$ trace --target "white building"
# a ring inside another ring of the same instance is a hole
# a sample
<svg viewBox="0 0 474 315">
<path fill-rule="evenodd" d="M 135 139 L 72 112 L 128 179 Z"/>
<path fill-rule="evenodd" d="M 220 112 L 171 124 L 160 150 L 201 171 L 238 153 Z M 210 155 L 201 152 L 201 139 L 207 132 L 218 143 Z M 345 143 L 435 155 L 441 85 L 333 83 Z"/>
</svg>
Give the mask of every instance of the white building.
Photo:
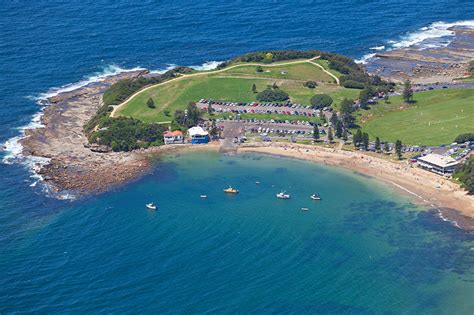
<svg viewBox="0 0 474 315">
<path fill-rule="evenodd" d="M 209 139 L 209 133 L 199 126 L 198 126 L 193 127 L 188 129 L 188 133 L 191 139 L 191 143 L 194 144 L 203 144 L 208 143 Z"/>
<path fill-rule="evenodd" d="M 450 157 L 437 154 L 428 154 L 428 155 L 421 157 L 417 159 L 418 165 L 423 168 L 442 175 L 448 174 L 452 174 L 459 163 L 459 162 L 454 159 Z"/>
<path fill-rule="evenodd" d="M 169 144 L 183 144 L 184 142 L 184 137 L 182 132 L 178 130 L 176 131 L 167 131 L 163 133 L 164 139 L 164 143 L 168 145 Z"/>
</svg>

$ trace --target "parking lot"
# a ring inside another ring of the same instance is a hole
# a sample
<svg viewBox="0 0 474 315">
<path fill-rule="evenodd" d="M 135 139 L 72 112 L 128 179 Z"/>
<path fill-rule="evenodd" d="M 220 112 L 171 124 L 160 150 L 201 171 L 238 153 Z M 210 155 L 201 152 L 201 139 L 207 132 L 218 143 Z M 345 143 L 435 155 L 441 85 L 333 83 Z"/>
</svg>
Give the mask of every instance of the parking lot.
<svg viewBox="0 0 474 315">
<path fill-rule="evenodd" d="M 249 103 L 237 102 L 231 102 L 211 101 L 203 99 L 196 103 L 197 107 L 203 110 L 207 110 L 210 102 L 213 110 L 219 113 L 224 113 L 229 112 L 239 114 L 276 114 L 291 115 L 309 117 L 318 117 L 320 112 L 318 109 L 314 109 L 307 105 L 295 104 L 290 102 L 286 103 L 265 103 L 253 102 Z"/>
</svg>

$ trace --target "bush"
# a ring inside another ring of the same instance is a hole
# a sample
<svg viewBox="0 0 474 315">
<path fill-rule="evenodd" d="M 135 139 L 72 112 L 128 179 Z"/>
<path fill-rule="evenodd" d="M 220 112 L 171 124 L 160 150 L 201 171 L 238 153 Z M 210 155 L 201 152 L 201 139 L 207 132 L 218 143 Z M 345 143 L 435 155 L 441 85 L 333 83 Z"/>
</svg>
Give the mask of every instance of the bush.
<svg viewBox="0 0 474 315">
<path fill-rule="evenodd" d="M 303 85 L 306 87 L 313 89 L 316 88 L 317 84 L 317 82 L 313 81 L 306 81 Z"/>
<path fill-rule="evenodd" d="M 163 143 L 163 138 L 162 134 L 166 128 L 160 124 L 149 124 L 136 119 L 124 117 L 117 118 L 107 118 L 99 125 L 99 129 L 93 132 L 89 137 L 89 142 L 109 146 L 115 151 L 129 151 L 140 148 L 145 148 L 151 145 L 158 145 Z"/>
<path fill-rule="evenodd" d="M 364 89 L 366 85 L 365 83 L 359 82 L 352 80 L 347 80 L 342 83 L 342 84 L 345 88 L 360 89 Z"/>
<path fill-rule="evenodd" d="M 285 101 L 289 99 L 289 95 L 285 92 L 279 89 L 276 89 L 268 88 L 257 94 L 256 99 L 261 102 L 278 102 Z"/>
<path fill-rule="evenodd" d="M 474 158 L 472 157 L 471 157 L 462 165 L 457 168 L 453 175 L 454 178 L 458 179 L 461 183 L 463 188 L 467 190 L 469 194 L 474 194 Z"/>
<path fill-rule="evenodd" d="M 456 137 L 454 141 L 454 142 L 459 143 L 463 143 L 469 141 L 474 141 L 474 133 L 464 133 L 466 134 L 461 134 Z"/>
<path fill-rule="evenodd" d="M 318 109 L 325 108 L 323 107 L 328 107 L 333 103 L 333 99 L 328 95 L 324 94 L 316 94 L 318 95 L 314 95 L 311 99 L 310 102 L 313 108 Z"/>
<path fill-rule="evenodd" d="M 156 108 L 155 104 L 152 98 L 150 98 L 146 101 L 148 102 L 146 103 L 148 107 L 152 109 Z"/>
</svg>

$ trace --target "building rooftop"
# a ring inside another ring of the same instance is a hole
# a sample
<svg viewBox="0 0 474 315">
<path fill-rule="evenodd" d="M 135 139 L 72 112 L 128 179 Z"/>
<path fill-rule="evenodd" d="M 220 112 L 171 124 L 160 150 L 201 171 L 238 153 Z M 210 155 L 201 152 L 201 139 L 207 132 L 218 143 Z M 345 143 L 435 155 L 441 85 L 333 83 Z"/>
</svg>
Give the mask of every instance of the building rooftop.
<svg viewBox="0 0 474 315">
<path fill-rule="evenodd" d="M 181 136 L 184 134 L 179 130 L 175 130 L 177 131 L 166 131 L 162 134 L 166 137 L 172 137 Z"/>
<path fill-rule="evenodd" d="M 208 132 L 203 129 L 203 128 L 199 126 L 194 126 L 196 127 L 189 128 L 187 132 L 191 137 L 194 136 L 207 136 L 208 134 Z"/>
<path fill-rule="evenodd" d="M 428 155 L 418 158 L 418 160 L 423 162 L 432 164 L 443 168 L 456 165 L 459 162 L 454 159 L 450 157 L 437 154 L 428 154 Z"/>
</svg>

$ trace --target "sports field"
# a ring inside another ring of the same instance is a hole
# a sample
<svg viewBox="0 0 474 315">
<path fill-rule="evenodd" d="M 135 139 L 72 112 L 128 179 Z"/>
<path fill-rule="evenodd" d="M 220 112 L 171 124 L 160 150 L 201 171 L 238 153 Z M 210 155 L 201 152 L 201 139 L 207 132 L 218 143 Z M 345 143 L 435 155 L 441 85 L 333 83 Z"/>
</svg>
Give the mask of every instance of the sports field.
<svg viewBox="0 0 474 315">
<path fill-rule="evenodd" d="M 395 141 L 399 138 L 403 143 L 415 145 L 439 145 L 452 143 L 456 136 L 462 133 L 474 132 L 474 89 L 452 89 L 448 90 L 440 90 L 416 93 L 414 97 L 415 103 L 406 105 L 399 96 L 391 98 L 390 104 L 384 104 L 383 101 L 366 111 L 362 111 L 357 120 L 364 130 L 373 138 L 377 136 L 384 140 Z"/>
<path fill-rule="evenodd" d="M 252 84 L 256 85 L 257 91 L 262 91 L 269 85 L 276 83 L 279 87 L 290 95 L 290 99 L 296 103 L 309 104 L 310 99 L 314 94 L 321 93 L 329 94 L 333 98 L 336 105 L 341 102 L 343 98 L 356 98 L 360 90 L 348 89 L 339 86 L 335 83 L 336 79 L 319 66 L 309 61 L 302 60 L 288 63 L 274 64 L 262 67 L 262 71 L 257 73 L 257 66 L 253 65 L 242 64 L 231 67 L 223 71 L 189 75 L 182 78 L 158 85 L 143 91 L 118 108 L 116 116 L 120 115 L 137 118 L 147 122 L 169 121 L 175 109 L 185 108 L 189 102 L 194 102 L 203 98 L 226 101 L 252 102 L 256 100 L 256 94 L 252 90 Z M 319 84 L 315 90 L 303 86 L 304 81 L 315 81 Z M 154 100 L 156 108 L 151 109 L 146 106 L 146 102 L 150 97 Z M 336 78 L 340 75 L 336 72 L 330 71 Z M 325 64 L 317 61 L 323 68 Z M 169 116 L 164 115 L 169 111 Z"/>
</svg>

